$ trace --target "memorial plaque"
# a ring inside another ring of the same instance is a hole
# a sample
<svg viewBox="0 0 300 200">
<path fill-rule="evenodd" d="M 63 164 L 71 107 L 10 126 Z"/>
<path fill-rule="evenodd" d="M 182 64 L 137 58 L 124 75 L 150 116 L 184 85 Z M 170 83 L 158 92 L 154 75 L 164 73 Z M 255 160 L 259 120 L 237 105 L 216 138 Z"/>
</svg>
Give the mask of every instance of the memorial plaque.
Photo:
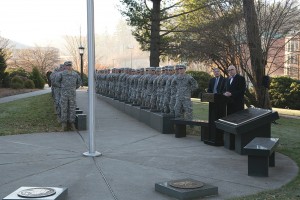
<svg viewBox="0 0 300 200">
<path fill-rule="evenodd" d="M 216 121 L 215 122 L 217 128 L 224 131 L 224 147 L 230 149 L 234 150 L 238 153 L 243 155 L 245 152 L 243 148 L 252 140 L 256 137 L 260 137 L 271 138 L 271 123 L 275 120 L 279 119 L 278 113 L 268 109 L 254 108 L 247 108 L 249 109 L 242 110 L 227 116 Z"/>
<path fill-rule="evenodd" d="M 194 189 L 203 187 L 204 183 L 203 183 L 199 181 L 188 179 L 183 179 L 181 180 L 169 181 L 168 184 L 173 187 L 183 189 Z"/>
<path fill-rule="evenodd" d="M 184 200 L 189 200 L 197 198 L 216 195 L 218 194 L 218 187 L 201 182 L 193 179 L 187 178 L 183 179 L 175 180 L 164 182 L 156 183 L 155 186 L 155 191 L 159 192 L 177 199 Z"/>
<path fill-rule="evenodd" d="M 248 123 L 257 119 L 257 118 L 261 118 L 264 116 L 272 113 L 272 110 L 263 109 L 257 108 L 251 108 L 238 112 L 232 114 L 219 120 L 225 123 L 231 124 L 234 125 L 241 125 L 245 123 Z"/>
<path fill-rule="evenodd" d="M 18 193 L 18 196 L 26 198 L 33 198 L 44 197 L 48 197 L 53 195 L 57 192 L 54 189 L 50 188 L 31 188 L 23 190 Z"/>
</svg>

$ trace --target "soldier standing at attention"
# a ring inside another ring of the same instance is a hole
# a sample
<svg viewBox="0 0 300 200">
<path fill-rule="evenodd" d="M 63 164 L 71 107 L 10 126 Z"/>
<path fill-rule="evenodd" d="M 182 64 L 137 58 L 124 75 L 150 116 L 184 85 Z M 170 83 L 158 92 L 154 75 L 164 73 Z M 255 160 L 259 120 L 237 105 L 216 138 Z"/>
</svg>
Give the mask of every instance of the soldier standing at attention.
<svg viewBox="0 0 300 200">
<path fill-rule="evenodd" d="M 66 69 L 62 72 L 58 74 L 57 79 L 61 86 L 61 96 L 60 100 L 61 110 L 61 119 L 62 127 L 63 131 L 67 131 L 67 126 L 69 122 L 69 124 L 72 131 L 76 130 L 74 122 L 75 122 L 76 104 L 76 89 L 80 87 L 81 85 L 81 79 L 78 73 L 74 72 L 72 68 L 72 62 L 67 60 L 64 64 L 65 68 Z"/>
<path fill-rule="evenodd" d="M 192 76 L 185 73 L 186 69 L 185 65 L 178 65 L 179 73 L 173 80 L 171 84 L 172 88 L 176 87 L 176 100 L 174 109 L 175 113 L 175 118 L 184 118 L 188 120 L 192 120 L 192 114 L 193 108 L 192 110 L 191 93 L 192 91 L 198 88 L 198 84 L 197 82 Z"/>
</svg>

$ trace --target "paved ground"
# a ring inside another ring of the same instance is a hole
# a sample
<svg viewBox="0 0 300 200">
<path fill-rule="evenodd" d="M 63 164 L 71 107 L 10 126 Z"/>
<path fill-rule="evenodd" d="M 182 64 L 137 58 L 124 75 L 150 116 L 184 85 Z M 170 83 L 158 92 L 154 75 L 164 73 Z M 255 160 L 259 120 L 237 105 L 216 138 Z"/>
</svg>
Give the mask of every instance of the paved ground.
<svg viewBox="0 0 300 200">
<path fill-rule="evenodd" d="M 221 147 L 208 146 L 201 142 L 199 137 L 191 136 L 184 138 L 176 138 L 172 135 L 164 135 L 119 111 L 95 97 L 95 136 L 96 150 L 102 153 L 102 156 L 93 158 L 83 156 L 82 153 L 88 151 L 89 131 L 54 133 L 40 133 L 0 137 L 0 197 L 3 198 L 21 186 L 68 187 L 68 200 L 169 200 L 174 199 L 154 191 L 154 183 L 184 178 L 191 178 L 217 186 L 219 190 L 219 195 L 208 199 L 224 199 L 257 193 L 261 191 L 278 188 L 292 180 L 298 174 L 298 168 L 292 160 L 281 154 L 276 154 L 276 167 L 269 169 L 269 177 L 261 178 L 247 176 L 247 157 L 239 155 L 234 152 Z M 88 94 L 85 90 L 77 91 L 78 107 L 88 113 Z M 0 102 L 7 102 L 18 97 L 14 96 L 0 99 Z M 23 94 L 23 98 L 31 94 Z M 45 90 L 40 93 L 50 92 Z M 35 92 L 30 95 L 40 94 Z"/>
</svg>

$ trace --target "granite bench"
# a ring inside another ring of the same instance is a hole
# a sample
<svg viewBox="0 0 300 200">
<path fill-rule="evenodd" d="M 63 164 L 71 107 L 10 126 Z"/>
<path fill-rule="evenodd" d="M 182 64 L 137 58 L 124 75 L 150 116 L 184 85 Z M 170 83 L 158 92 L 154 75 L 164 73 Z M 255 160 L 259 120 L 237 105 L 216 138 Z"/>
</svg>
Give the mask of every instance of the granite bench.
<svg viewBox="0 0 300 200">
<path fill-rule="evenodd" d="M 255 137 L 254 139 L 247 144 L 244 148 L 245 154 L 248 155 L 248 175 L 251 176 L 267 177 L 268 176 L 268 172 L 269 166 L 274 168 L 275 164 L 275 150 L 279 143 L 279 138 L 273 138 Z"/>
<path fill-rule="evenodd" d="M 180 118 L 173 118 L 175 119 L 171 119 L 171 123 L 173 123 L 175 127 L 175 137 L 177 138 L 186 137 L 186 125 L 195 126 L 201 126 L 201 133 L 206 132 L 208 132 L 208 128 L 209 126 L 208 121 L 202 120 L 187 120 Z"/>
<path fill-rule="evenodd" d="M 83 130 L 87 130 L 87 118 L 86 114 L 78 113 L 80 114 L 76 114 L 75 122 L 75 126 L 78 131 Z"/>
</svg>

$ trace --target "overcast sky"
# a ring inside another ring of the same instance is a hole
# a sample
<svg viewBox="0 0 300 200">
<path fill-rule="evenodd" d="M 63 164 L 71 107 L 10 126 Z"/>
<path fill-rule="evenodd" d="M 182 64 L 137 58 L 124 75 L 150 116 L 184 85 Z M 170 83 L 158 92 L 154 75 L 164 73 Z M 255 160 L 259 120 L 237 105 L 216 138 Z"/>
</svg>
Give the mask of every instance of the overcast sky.
<svg viewBox="0 0 300 200">
<path fill-rule="evenodd" d="M 79 35 L 81 26 L 81 35 L 86 36 L 87 27 L 86 23 L 87 11 L 87 0 L 0 0 L 0 36 L 28 45 L 50 45 L 56 41 L 64 35 Z M 94 0 L 94 5 L 95 33 L 102 33 L 106 31 L 113 32 L 116 25 L 122 18 L 117 8 L 118 0 Z"/>
</svg>

